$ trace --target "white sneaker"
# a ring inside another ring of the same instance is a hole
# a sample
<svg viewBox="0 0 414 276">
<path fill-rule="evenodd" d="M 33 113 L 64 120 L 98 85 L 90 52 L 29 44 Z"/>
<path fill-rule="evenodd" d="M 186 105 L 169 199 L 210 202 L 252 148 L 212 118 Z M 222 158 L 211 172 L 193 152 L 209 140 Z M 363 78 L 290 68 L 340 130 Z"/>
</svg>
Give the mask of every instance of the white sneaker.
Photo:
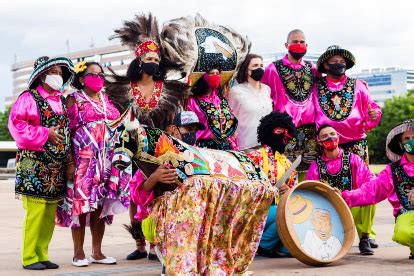
<svg viewBox="0 0 414 276">
<path fill-rule="evenodd" d="M 104 259 L 100 260 L 95 260 L 91 255 L 90 258 L 90 263 L 99 264 L 116 264 L 116 262 L 117 262 L 115 258 L 111 257 L 105 257 Z"/>
<path fill-rule="evenodd" d="M 72 265 L 78 267 L 87 267 L 89 264 L 88 258 L 87 260 L 86 258 L 81 260 L 76 260 L 75 262 L 74 258 L 72 261 Z"/>
</svg>

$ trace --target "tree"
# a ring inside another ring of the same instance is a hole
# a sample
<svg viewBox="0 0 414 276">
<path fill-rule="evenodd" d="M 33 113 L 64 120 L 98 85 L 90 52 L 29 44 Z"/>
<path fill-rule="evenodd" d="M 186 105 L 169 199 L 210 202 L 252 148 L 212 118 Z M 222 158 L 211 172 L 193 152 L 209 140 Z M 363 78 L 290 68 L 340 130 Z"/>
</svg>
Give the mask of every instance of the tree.
<svg viewBox="0 0 414 276">
<path fill-rule="evenodd" d="M 11 107 L 12 106 L 7 106 L 4 112 L 0 112 L 0 141 L 11 141 L 13 140 L 8 129 L 8 120 L 10 115 Z"/>
<path fill-rule="evenodd" d="M 414 90 L 409 90 L 406 94 L 399 96 L 395 96 L 391 99 L 385 101 L 382 111 L 383 112 L 380 124 L 373 130 L 367 135 L 369 149 L 370 163 L 378 164 L 382 164 L 389 163 L 389 160 L 387 158 L 385 148 L 386 138 L 390 130 L 395 126 L 405 120 L 414 118 Z"/>
</svg>

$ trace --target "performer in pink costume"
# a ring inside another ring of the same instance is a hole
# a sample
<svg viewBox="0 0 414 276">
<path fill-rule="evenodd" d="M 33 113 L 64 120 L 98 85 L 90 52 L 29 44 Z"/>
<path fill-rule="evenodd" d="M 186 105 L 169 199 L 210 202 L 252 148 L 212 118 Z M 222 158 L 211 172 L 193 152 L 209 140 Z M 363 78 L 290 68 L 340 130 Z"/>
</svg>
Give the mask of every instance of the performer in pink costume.
<svg viewBox="0 0 414 276">
<path fill-rule="evenodd" d="M 291 116 L 298 131 L 298 136 L 287 145 L 285 153 L 292 162 L 298 155 L 302 155 L 302 164 L 298 167 L 298 171 L 306 171 L 309 166 L 315 159 L 317 152 L 317 144 L 315 138 L 315 115 L 312 96 L 315 92 L 315 86 L 316 70 L 314 66 L 311 62 L 303 60 L 303 56 L 306 54 L 307 46 L 304 33 L 300 30 L 296 30 L 291 31 L 288 35 L 285 45 L 289 52 L 283 58 L 272 63 L 266 68 L 262 81 L 271 88 L 271 95 L 274 111 L 286 112 Z"/>
</svg>

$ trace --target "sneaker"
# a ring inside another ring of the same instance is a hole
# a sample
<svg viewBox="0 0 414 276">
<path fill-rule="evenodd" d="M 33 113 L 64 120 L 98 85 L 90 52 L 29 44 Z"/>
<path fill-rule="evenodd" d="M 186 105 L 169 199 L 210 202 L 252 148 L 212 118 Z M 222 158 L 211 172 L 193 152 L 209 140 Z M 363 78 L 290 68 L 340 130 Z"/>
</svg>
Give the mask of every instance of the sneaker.
<svg viewBox="0 0 414 276">
<path fill-rule="evenodd" d="M 362 255 L 373 255 L 374 253 L 374 252 L 371 248 L 368 238 L 361 238 L 359 244 L 359 248 L 361 256 Z"/>
<path fill-rule="evenodd" d="M 43 264 L 39 262 L 34 263 L 29 265 L 23 265 L 23 268 L 27 270 L 45 270 L 46 268 L 47 267 Z"/>
<path fill-rule="evenodd" d="M 375 248 L 374 249 L 379 247 L 379 246 L 375 239 L 371 238 L 369 238 L 369 243 L 371 248 Z"/>
<path fill-rule="evenodd" d="M 42 261 L 44 262 L 40 262 L 47 268 L 45 269 L 55 269 L 59 268 L 59 265 L 56 264 L 52 262 L 48 261 Z"/>
<path fill-rule="evenodd" d="M 148 255 L 146 251 L 140 252 L 142 251 L 136 250 L 131 253 L 127 255 L 126 259 L 129 260 L 136 260 L 144 258 L 147 258 L 147 254 Z"/>
</svg>

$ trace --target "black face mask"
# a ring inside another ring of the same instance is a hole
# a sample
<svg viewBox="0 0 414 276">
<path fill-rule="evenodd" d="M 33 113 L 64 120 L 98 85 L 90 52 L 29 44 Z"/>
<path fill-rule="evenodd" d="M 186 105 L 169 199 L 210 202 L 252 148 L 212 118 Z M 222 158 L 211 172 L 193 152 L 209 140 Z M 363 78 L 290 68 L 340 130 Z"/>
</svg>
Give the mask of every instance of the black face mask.
<svg viewBox="0 0 414 276">
<path fill-rule="evenodd" d="M 142 62 L 141 67 L 143 71 L 149 75 L 153 75 L 158 71 L 159 65 L 157 63 L 151 62 Z"/>
<path fill-rule="evenodd" d="M 196 132 L 190 132 L 182 134 L 181 133 L 182 141 L 188 144 L 189 145 L 194 146 L 194 145 L 196 141 Z"/>
<path fill-rule="evenodd" d="M 297 53 L 290 51 L 288 51 L 291 56 L 296 60 L 300 60 L 306 53 L 306 51 L 302 53 Z"/>
<path fill-rule="evenodd" d="M 330 64 L 328 63 L 329 68 L 328 71 L 330 73 L 333 75 L 337 76 L 341 76 L 345 74 L 346 66 L 347 65 L 335 63 L 336 64 Z"/>
<path fill-rule="evenodd" d="M 262 68 L 258 68 L 251 71 L 251 78 L 256 81 L 260 81 L 262 78 L 264 74 L 264 69 Z"/>
</svg>

